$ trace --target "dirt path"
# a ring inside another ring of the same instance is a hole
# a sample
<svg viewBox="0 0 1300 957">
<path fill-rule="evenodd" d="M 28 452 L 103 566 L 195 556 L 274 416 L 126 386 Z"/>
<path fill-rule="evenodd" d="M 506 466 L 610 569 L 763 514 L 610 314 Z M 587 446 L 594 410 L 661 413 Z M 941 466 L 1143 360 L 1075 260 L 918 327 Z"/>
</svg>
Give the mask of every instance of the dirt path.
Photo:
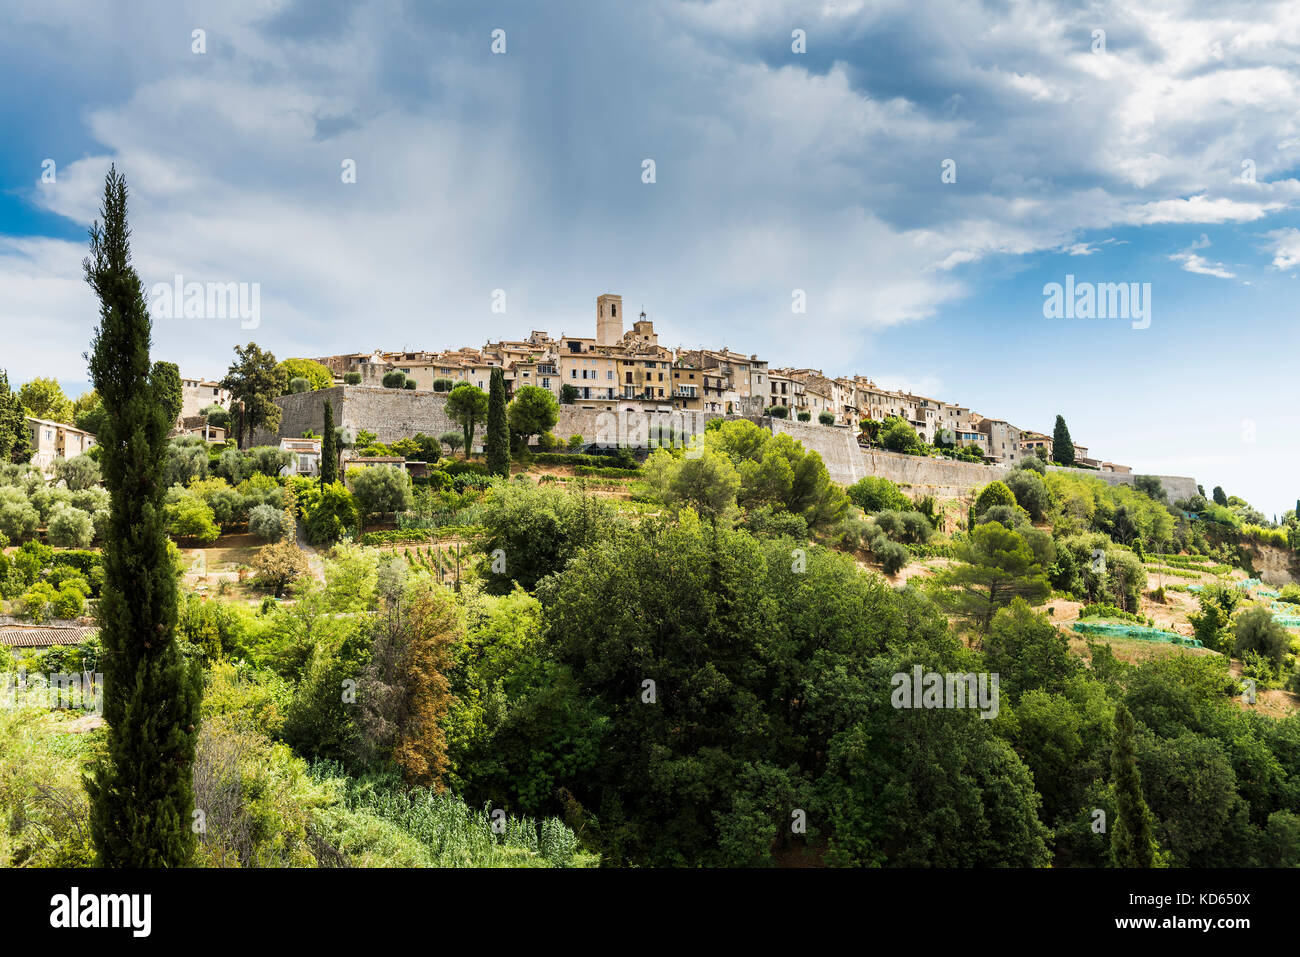
<svg viewBox="0 0 1300 957">
<path fill-rule="evenodd" d="M 301 523 L 296 523 L 296 544 L 306 555 L 310 571 L 313 577 L 321 583 L 325 583 L 324 561 L 316 549 L 307 540 Z"/>
</svg>

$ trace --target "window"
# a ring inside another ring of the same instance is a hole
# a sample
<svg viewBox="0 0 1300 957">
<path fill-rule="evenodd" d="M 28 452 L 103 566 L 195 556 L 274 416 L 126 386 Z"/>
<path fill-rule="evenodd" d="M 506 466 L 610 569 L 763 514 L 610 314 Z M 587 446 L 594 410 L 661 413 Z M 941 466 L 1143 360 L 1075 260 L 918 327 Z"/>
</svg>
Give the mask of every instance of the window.
<svg viewBox="0 0 1300 957">
<path fill-rule="evenodd" d="M 611 302 L 611 317 L 617 316 L 617 305 Z"/>
</svg>

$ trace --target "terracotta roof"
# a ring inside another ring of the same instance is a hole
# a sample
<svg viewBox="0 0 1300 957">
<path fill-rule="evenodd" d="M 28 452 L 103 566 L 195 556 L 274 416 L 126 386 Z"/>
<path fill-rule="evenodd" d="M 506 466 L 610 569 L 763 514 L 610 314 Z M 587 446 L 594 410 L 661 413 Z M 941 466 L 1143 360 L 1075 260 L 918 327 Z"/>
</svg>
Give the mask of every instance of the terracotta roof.
<svg viewBox="0 0 1300 957">
<path fill-rule="evenodd" d="M 21 648 L 74 645 L 79 644 L 97 632 L 97 628 L 93 626 L 56 626 L 2 625 L 0 629 L 0 645 Z"/>
</svg>

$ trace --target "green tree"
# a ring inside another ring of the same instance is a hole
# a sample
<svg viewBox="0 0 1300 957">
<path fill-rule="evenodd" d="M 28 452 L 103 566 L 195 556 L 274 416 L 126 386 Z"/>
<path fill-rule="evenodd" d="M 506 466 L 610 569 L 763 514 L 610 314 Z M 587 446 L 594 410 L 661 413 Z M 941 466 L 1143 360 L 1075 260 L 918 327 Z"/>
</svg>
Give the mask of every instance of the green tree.
<svg viewBox="0 0 1300 957">
<path fill-rule="evenodd" d="M 485 451 L 488 473 L 508 478 L 510 467 L 510 431 L 507 420 L 505 385 L 503 371 L 499 368 L 493 368 L 491 374 L 485 445 Z M 545 395 L 553 402 L 555 401 L 548 390 Z M 512 409 L 519 400 L 517 397 L 511 405 Z M 529 386 L 524 389 L 534 389 L 538 387 Z"/>
<path fill-rule="evenodd" d="M 403 389 L 407 380 L 406 374 L 400 370 L 391 370 L 384 374 L 381 381 L 384 388 L 397 389 Z"/>
<path fill-rule="evenodd" d="M 329 388 L 333 385 L 334 379 L 333 373 L 325 366 L 312 360 L 301 358 L 291 358 L 280 361 L 277 366 L 284 372 L 286 384 L 300 378 L 307 380 L 308 388 L 301 391 L 312 391 Z"/>
<path fill-rule="evenodd" d="M 892 416 L 885 419 L 879 434 L 879 442 L 885 448 L 892 451 L 908 454 L 918 454 L 921 449 L 921 440 L 913 427 L 901 417 Z"/>
<path fill-rule="evenodd" d="M 1228 499 L 1223 489 L 1219 486 L 1215 486 L 1212 493 L 1212 500 L 1215 504 L 1226 507 L 1228 504 Z M 1300 505 L 1300 501 L 1296 504 Z"/>
<path fill-rule="evenodd" d="M 64 393 L 57 380 L 51 378 L 37 377 L 23 385 L 19 391 L 19 397 L 29 416 L 67 424 L 71 424 L 74 417 L 73 404 Z"/>
<path fill-rule="evenodd" d="M 504 569 L 499 565 L 491 569 L 488 579 L 494 591 L 507 592 L 514 582 L 531 591 L 544 576 L 561 570 L 570 559 L 594 542 L 613 533 L 614 512 L 606 502 L 588 494 L 572 494 L 560 489 L 529 483 L 510 483 L 492 489 L 483 503 L 482 522 L 486 531 L 485 551 L 491 556 L 499 550 Z"/>
<path fill-rule="evenodd" d="M 567 384 L 562 384 L 560 392 L 560 404 L 572 404 L 580 398 L 580 393 L 577 387 Z"/>
<path fill-rule="evenodd" d="M 234 350 L 236 358 L 222 382 L 222 386 L 230 391 L 232 402 L 239 402 L 242 409 L 238 430 L 237 440 L 241 449 L 251 445 L 253 437 L 259 428 L 269 431 L 278 431 L 282 410 L 273 400 L 286 393 L 288 386 L 288 378 L 283 368 L 278 365 L 273 354 L 251 342 L 243 347 L 236 346 Z"/>
<path fill-rule="evenodd" d="M 337 431 L 334 425 L 332 403 L 328 398 L 323 401 L 323 415 L 320 478 L 321 485 L 330 485 L 338 480 L 339 452 Z"/>
<path fill-rule="evenodd" d="M 98 605 L 99 635 L 103 645 L 104 716 L 108 729 L 106 745 L 85 783 L 92 803 L 90 829 L 101 866 L 177 867 L 189 864 L 194 850 L 192 773 L 202 684 L 200 671 L 183 660 L 175 641 L 177 586 L 165 528 L 162 475 L 167 435 L 174 421 L 167 377 L 149 363 L 151 324 L 142 284 L 130 262 L 126 184 L 113 167 L 107 177 L 100 221 L 92 225 L 85 273 L 100 302 L 100 322 L 95 332 L 89 363 L 94 386 L 112 413 L 99 440 L 105 485 L 111 494 L 111 516 L 103 550 L 104 581 Z"/>
<path fill-rule="evenodd" d="M 1000 505 L 1013 506 L 1017 504 L 1016 497 L 1006 483 L 996 480 L 983 488 L 976 499 L 974 506 L 974 513 L 977 518 L 983 515 L 989 508 Z"/>
<path fill-rule="evenodd" d="M 362 526 L 370 516 L 409 510 L 412 500 L 412 483 L 408 472 L 403 467 L 386 465 L 351 468 L 347 474 L 348 483 L 357 504 Z"/>
<path fill-rule="evenodd" d="M 11 392 L 7 372 L 0 369 L 0 464 L 11 462 L 26 463 L 30 460 L 32 453 L 31 434 L 26 421 L 26 412 L 18 394 Z"/>
<path fill-rule="evenodd" d="M 966 541 L 954 547 L 957 562 L 934 577 L 940 602 L 958 617 L 970 622 L 982 634 L 987 634 L 997 612 L 1018 597 L 1034 605 L 1048 597 L 1050 587 L 1032 550 L 1021 536 L 998 523 L 985 523 L 971 531 Z"/>
<path fill-rule="evenodd" d="M 1116 710 L 1116 732 L 1112 758 L 1112 782 L 1116 798 L 1117 810 L 1111 831 L 1112 862 L 1116 868 L 1151 868 L 1156 866 L 1156 845 L 1152 832 L 1151 812 L 1144 799 L 1141 786 L 1141 775 L 1137 767 L 1134 718 L 1124 705 L 1120 703 Z"/>
<path fill-rule="evenodd" d="M 1052 453 L 1053 459 L 1056 463 L 1067 466 L 1072 466 L 1075 461 L 1075 449 L 1068 428 L 1063 417 L 1059 413 L 1056 417 L 1053 435 L 1053 449 Z"/>
<path fill-rule="evenodd" d="M 488 410 L 488 395 L 480 389 L 467 382 L 458 385 L 449 393 L 445 406 L 446 414 L 462 427 L 466 460 L 470 457 L 473 446 L 473 438 L 477 425 L 484 420 Z"/>
<path fill-rule="evenodd" d="M 516 393 L 508 408 L 509 431 L 522 437 L 525 444 L 531 436 L 543 434 L 550 431 L 558 421 L 559 413 L 559 404 L 550 390 L 535 386 L 522 386 Z"/>
<path fill-rule="evenodd" d="M 848 497 L 867 513 L 873 513 L 888 509 L 903 510 L 911 507 L 911 502 L 891 480 L 883 477 L 865 476 L 846 490 Z"/>
</svg>

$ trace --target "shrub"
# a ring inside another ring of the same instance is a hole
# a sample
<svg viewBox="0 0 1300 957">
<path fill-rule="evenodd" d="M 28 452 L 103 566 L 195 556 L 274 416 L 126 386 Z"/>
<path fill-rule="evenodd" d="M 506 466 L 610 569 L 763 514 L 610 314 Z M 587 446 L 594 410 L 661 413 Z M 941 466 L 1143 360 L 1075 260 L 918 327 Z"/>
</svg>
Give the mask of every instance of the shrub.
<svg viewBox="0 0 1300 957">
<path fill-rule="evenodd" d="M 1004 482 L 995 480 L 981 490 L 974 504 L 974 510 L 977 517 L 981 516 L 987 509 L 997 505 L 1015 506 L 1017 502 L 1014 494 Z"/>
<path fill-rule="evenodd" d="M 293 377 L 288 384 L 288 389 L 291 394 L 300 394 L 312 391 L 312 387 L 310 381 L 304 377 Z"/>
<path fill-rule="evenodd" d="M 789 415 L 789 411 L 788 407 L 780 405 L 774 405 L 769 407 L 765 410 L 765 414 L 773 418 L 782 419 L 787 419 Z"/>
<path fill-rule="evenodd" d="M 405 468 L 385 465 L 351 469 L 347 477 L 363 524 L 370 516 L 406 510 L 411 507 L 411 480 Z"/>
<path fill-rule="evenodd" d="M 332 544 L 358 525 L 359 517 L 356 503 L 350 491 L 339 481 L 323 486 L 314 484 L 299 497 L 299 504 L 308 541 L 314 544 Z"/>
<path fill-rule="evenodd" d="M 278 477 L 284 469 L 291 465 L 293 461 L 292 454 L 275 446 L 257 446 L 247 450 L 246 454 L 248 466 L 251 470 L 273 478 Z"/>
<path fill-rule="evenodd" d="M 403 389 L 407 378 L 405 373 L 398 370 L 393 370 L 384 374 L 382 378 L 382 384 L 385 388 L 396 389 Z"/>
<path fill-rule="evenodd" d="M 1018 468 L 1008 476 L 1005 485 L 1012 493 L 1016 503 L 1026 511 L 1032 520 L 1039 521 L 1043 518 L 1051 504 L 1050 496 L 1043 478 L 1032 469 Z M 1038 462 L 1036 457 L 1031 461 Z"/>
<path fill-rule="evenodd" d="M 811 412 L 807 411 L 798 411 L 797 416 L 798 420 L 802 422 L 807 422 L 811 420 Z"/>
<path fill-rule="evenodd" d="M 403 384 L 403 389 L 408 390 L 417 390 L 417 385 L 414 379 L 407 379 Z"/>
<path fill-rule="evenodd" d="M 361 374 L 358 372 L 348 372 L 343 375 L 344 383 L 350 385 L 358 385 L 361 381 Z"/>
<path fill-rule="evenodd" d="M 580 434 L 574 434 L 569 437 L 567 444 L 568 450 L 575 451 L 583 447 L 585 443 L 584 437 Z"/>
<path fill-rule="evenodd" d="M 821 411 L 818 415 L 818 420 L 821 425 L 835 425 L 835 415 L 828 411 Z"/>
<path fill-rule="evenodd" d="M 190 540 L 203 544 L 211 543 L 219 537 L 220 529 L 215 521 L 212 509 L 201 499 L 191 494 L 186 494 L 178 501 L 167 506 L 170 533 L 177 538 Z"/>
<path fill-rule="evenodd" d="M 60 504 L 54 510 L 47 526 L 47 539 L 51 545 L 66 548 L 84 548 L 90 544 L 93 538 L 93 527 L 91 516 L 86 512 L 67 504 Z"/>
<path fill-rule="evenodd" d="M 4 534 L 11 542 L 19 542 L 35 534 L 40 521 L 39 513 L 28 501 L 21 489 L 10 487 L 0 487 L 0 533 Z"/>
<path fill-rule="evenodd" d="M 871 544 L 871 552 L 887 573 L 893 575 L 903 568 L 910 558 L 910 553 L 904 545 L 890 540 L 881 533 Z"/>
<path fill-rule="evenodd" d="M 63 458 L 57 459 L 54 464 L 55 478 L 64 482 L 67 488 L 72 491 L 88 489 L 98 484 L 101 480 L 100 470 L 97 462 L 88 455 L 82 454 L 69 459 Z"/>
<path fill-rule="evenodd" d="M 281 542 L 265 546 L 259 550 L 252 563 L 257 573 L 259 583 L 273 590 L 275 597 L 280 597 L 286 587 L 309 571 L 309 564 L 305 553 L 291 542 Z"/>
<path fill-rule="evenodd" d="M 282 509 L 267 504 L 259 504 L 249 511 L 248 527 L 250 532 L 265 542 L 272 543 L 279 542 L 291 533 L 291 522 Z"/>
<path fill-rule="evenodd" d="M 845 490 L 851 501 L 868 513 L 872 513 L 887 509 L 902 510 L 909 508 L 911 503 L 893 482 L 883 477 L 867 476 Z"/>
<path fill-rule="evenodd" d="M 1274 669 L 1280 668 L 1289 651 L 1290 639 L 1284 627 L 1276 622 L 1271 611 L 1264 606 L 1254 606 L 1237 615 L 1234 625 L 1235 640 L 1234 651 L 1241 658 L 1252 652 L 1269 661 Z"/>
</svg>

